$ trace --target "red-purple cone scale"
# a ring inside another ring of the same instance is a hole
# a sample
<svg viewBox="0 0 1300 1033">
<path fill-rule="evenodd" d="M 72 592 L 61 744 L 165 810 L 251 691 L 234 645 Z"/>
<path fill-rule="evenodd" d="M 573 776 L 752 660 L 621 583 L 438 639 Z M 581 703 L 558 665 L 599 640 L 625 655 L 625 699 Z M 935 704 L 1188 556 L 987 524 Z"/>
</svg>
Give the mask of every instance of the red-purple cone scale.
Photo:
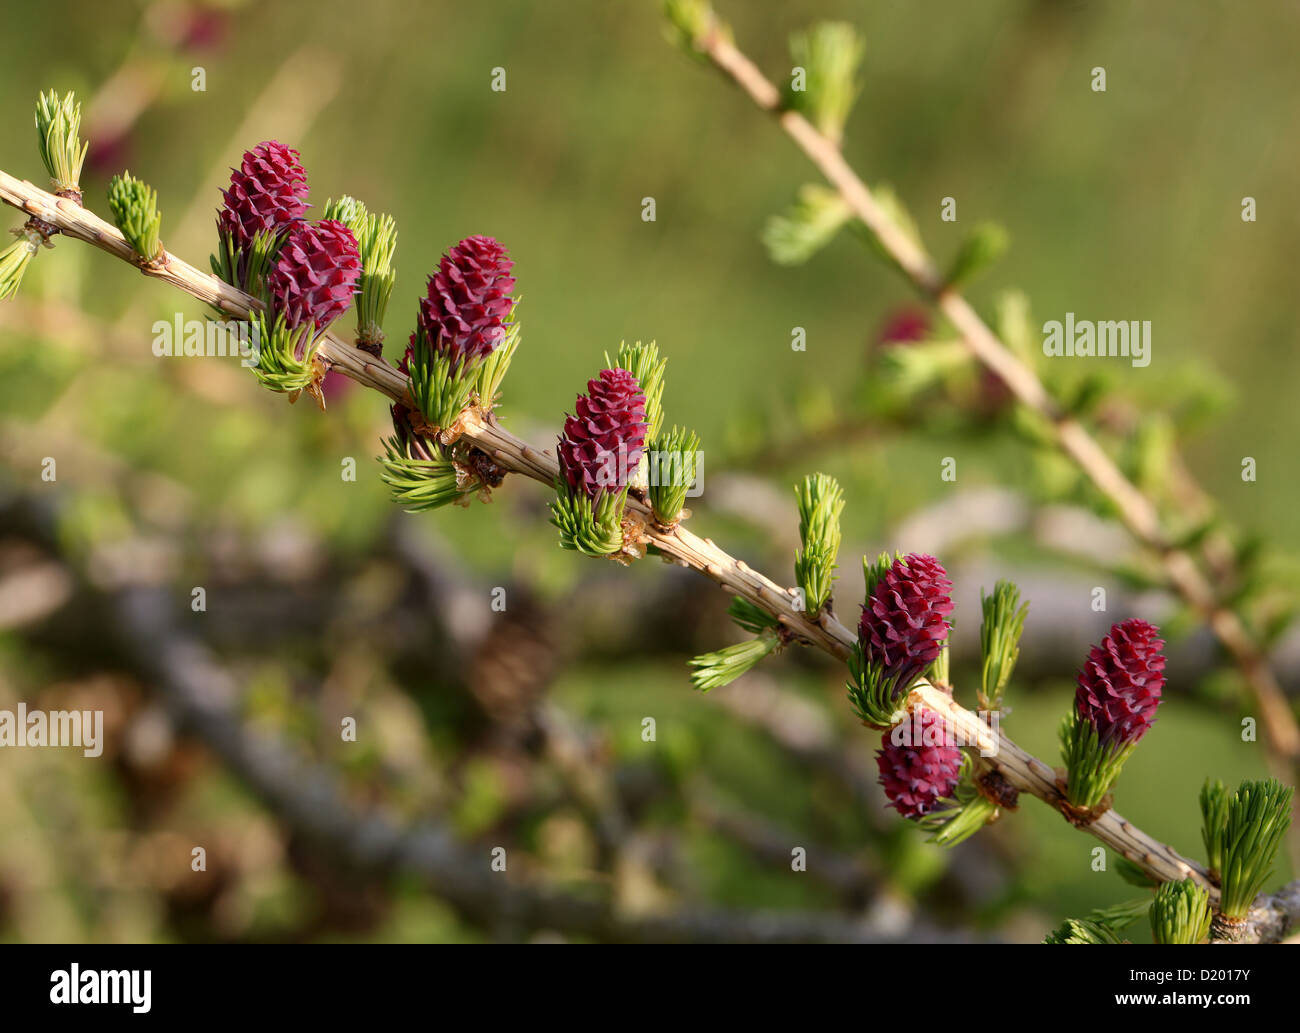
<svg viewBox="0 0 1300 1033">
<path fill-rule="evenodd" d="M 912 738 L 912 745 L 897 745 L 891 741 L 892 731 L 886 731 L 882 738 L 882 747 L 877 753 L 879 780 L 890 803 L 903 817 L 918 818 L 931 812 L 943 799 L 951 797 L 959 780 L 962 762 L 961 750 L 951 743 L 947 722 L 930 710 L 919 710 L 906 722 Z"/>
<path fill-rule="evenodd" d="M 420 303 L 419 325 L 435 350 L 447 355 L 455 363 L 486 357 L 506 339 L 506 321 L 513 305 L 511 294 L 517 280 L 509 274 L 514 264 L 503 245 L 491 237 L 473 236 L 461 241 L 443 256 L 436 271 L 429 278 L 426 296 Z"/>
<path fill-rule="evenodd" d="M 954 609 L 950 594 L 952 584 L 941 564 L 932 556 L 913 553 L 894 563 L 876 585 L 862 612 L 859 627 L 859 637 L 868 659 L 881 665 L 887 678 L 898 678 L 900 687 L 905 688 L 937 658 L 952 626 L 946 617 Z"/>
<path fill-rule="evenodd" d="M 304 216 L 308 206 L 306 199 L 308 192 L 306 174 L 299 160 L 298 152 L 276 141 L 267 141 L 246 152 L 239 168 L 232 170 L 230 187 L 222 192 L 225 202 L 218 215 L 218 229 L 224 235 L 229 235 L 238 251 L 246 251 L 257 233 L 263 231 L 278 233 Z"/>
<path fill-rule="evenodd" d="M 326 220 L 319 223 L 298 222 L 291 228 L 278 254 L 275 265 L 267 278 L 274 311 L 283 315 L 289 328 L 294 329 L 310 324 L 316 330 L 323 329 L 340 316 L 350 306 L 361 272 L 361 264 L 357 242 L 351 231 L 338 220 Z"/>
<path fill-rule="evenodd" d="M 1164 644 L 1155 625 L 1134 617 L 1114 626 L 1100 644 L 1093 647 L 1083 668 L 1078 675 L 1075 701 L 1078 716 L 1092 725 L 1102 743 L 1120 749 L 1139 742 L 1153 724 L 1165 680 L 1163 673 L 1166 661 L 1161 652 Z"/>
<path fill-rule="evenodd" d="M 620 368 L 603 370 L 597 379 L 588 380 L 588 393 L 577 397 L 574 415 L 568 416 L 558 446 L 558 453 L 561 472 L 571 492 L 584 494 L 595 502 L 604 491 L 617 492 L 626 487 L 629 477 L 635 474 L 643 452 L 646 429 L 646 399 L 636 379 L 630 372 Z"/>
</svg>

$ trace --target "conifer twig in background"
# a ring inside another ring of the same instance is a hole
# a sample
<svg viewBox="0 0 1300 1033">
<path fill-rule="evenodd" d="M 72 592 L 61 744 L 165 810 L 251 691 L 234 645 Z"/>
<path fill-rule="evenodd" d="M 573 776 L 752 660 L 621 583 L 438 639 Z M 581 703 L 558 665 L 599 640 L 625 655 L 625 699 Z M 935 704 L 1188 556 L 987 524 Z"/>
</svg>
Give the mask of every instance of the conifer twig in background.
<svg viewBox="0 0 1300 1033">
<path fill-rule="evenodd" d="M 1189 548 L 1178 547 L 1175 537 L 1164 527 L 1156 505 L 1134 485 L 1078 419 L 1050 393 L 1033 370 L 995 334 L 957 288 L 973 268 L 991 260 L 1006 244 L 990 227 L 976 232 L 951 271 L 945 274 L 919 244 L 888 192 L 870 189 L 844 158 L 834 126 L 843 126 L 843 88 L 811 111 L 809 98 L 817 96 L 812 82 L 801 94 L 783 94 L 734 43 L 730 30 L 713 12 L 706 0 L 666 0 L 665 5 L 675 40 L 689 52 L 703 57 L 740 87 L 760 109 L 770 113 L 831 184 L 849 213 L 867 229 L 872 243 L 949 320 L 975 358 L 998 376 L 1020 403 L 1046 421 L 1057 445 L 1113 504 L 1129 531 L 1158 558 L 1168 581 L 1213 631 L 1240 671 L 1258 706 L 1270 755 L 1280 774 L 1291 779 L 1300 763 L 1300 725 L 1257 640 L 1238 615 L 1224 604 Z M 834 67 L 844 68 L 843 56 L 851 46 L 841 41 Z M 790 98 L 806 98 L 792 107 Z"/>
</svg>

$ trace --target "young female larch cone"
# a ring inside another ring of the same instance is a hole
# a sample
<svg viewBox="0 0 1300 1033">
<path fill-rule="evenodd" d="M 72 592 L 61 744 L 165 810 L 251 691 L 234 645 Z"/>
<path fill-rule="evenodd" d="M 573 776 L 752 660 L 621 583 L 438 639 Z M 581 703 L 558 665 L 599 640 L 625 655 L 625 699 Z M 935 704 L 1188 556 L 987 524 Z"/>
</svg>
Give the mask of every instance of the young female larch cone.
<svg viewBox="0 0 1300 1033">
<path fill-rule="evenodd" d="M 299 152 L 276 141 L 265 141 L 244 154 L 240 167 L 232 171 L 230 187 L 223 191 L 224 205 L 218 216 L 218 232 L 228 235 L 237 250 L 247 251 L 257 233 L 279 233 L 290 224 L 302 218 L 307 210 L 308 187 L 306 173 L 299 159 Z"/>
<path fill-rule="evenodd" d="M 961 750 L 952 744 L 947 723 L 933 711 L 919 710 L 900 728 L 910 733 L 911 743 L 894 743 L 897 730 L 885 731 L 877 757 L 879 780 L 891 805 L 905 818 L 918 819 L 929 814 L 952 797 L 960 779 L 963 760 Z"/>
<path fill-rule="evenodd" d="M 502 243 L 488 236 L 474 236 L 462 240 L 443 256 L 437 270 L 429 277 L 426 296 L 420 303 L 419 324 L 433 347 L 457 364 L 485 358 L 505 342 L 507 334 L 507 320 L 515 303 L 511 295 L 517 280 L 509 274 L 514 264 Z"/>
<path fill-rule="evenodd" d="M 881 667 L 885 678 L 893 681 L 899 691 L 905 691 L 938 657 L 952 626 L 947 619 L 953 608 L 950 592 L 953 586 L 943 566 L 932 556 L 914 553 L 895 561 L 877 582 L 862 610 L 859 626 L 859 638 L 868 659 Z"/>
<path fill-rule="evenodd" d="M 646 398 L 635 376 L 623 368 L 603 369 L 598 378 L 588 381 L 588 393 L 577 397 L 574 414 L 567 417 L 557 448 L 560 474 L 552 521 L 560 529 L 562 546 L 594 556 L 610 556 L 627 563 L 645 552 L 641 542 L 643 527 L 626 526 L 632 517 L 625 518 L 624 508 L 630 478 L 634 476 L 642 458 L 647 430 Z"/>
<path fill-rule="evenodd" d="M 1165 680 L 1163 672 L 1166 661 L 1156 626 L 1135 617 L 1112 626 L 1109 634 L 1093 647 L 1078 677 L 1073 712 L 1064 722 L 1061 733 L 1063 755 L 1066 763 L 1064 792 L 1074 812 L 1071 819 L 1086 824 L 1108 808 L 1108 794 L 1129 755 L 1153 724 Z"/>
<path fill-rule="evenodd" d="M 467 416 L 490 417 L 519 338 L 519 324 L 513 319 L 515 278 L 509 274 L 514 264 L 501 243 L 485 235 L 466 238 L 448 250 L 427 282 L 426 296 L 420 300 L 416 326 L 398 368 L 409 376 L 412 407 L 401 407 L 402 423 L 410 432 L 404 438 L 400 431 L 385 459 L 386 479 L 399 501 L 429 509 L 450 502 L 466 504 L 473 493 L 486 503 L 507 472 L 486 453 L 461 439 Z"/>
<path fill-rule="evenodd" d="M 559 465 L 569 491 L 581 493 L 595 503 L 604 492 L 617 493 L 626 488 L 629 479 L 636 471 L 642 455 L 647 427 L 645 397 L 635 377 L 624 369 L 606 369 L 595 379 L 588 381 L 588 393 L 577 397 L 574 415 L 568 416 L 558 446 Z"/>
<path fill-rule="evenodd" d="M 438 429 L 441 443 L 451 445 L 459 438 L 459 417 L 472 405 L 487 415 L 495 405 L 499 388 L 518 343 L 518 324 L 512 317 L 516 300 L 510 295 L 517 281 L 510 273 L 513 263 L 502 244 L 490 237 L 474 235 L 449 249 L 428 281 L 426 295 L 420 302 L 416 331 L 411 336 L 404 361 L 412 376 L 411 395 L 428 426 Z"/>
<path fill-rule="evenodd" d="M 344 313 L 351 304 L 361 272 L 361 263 L 357 242 L 351 231 L 338 220 L 326 220 L 316 224 L 300 222 L 293 225 L 279 251 L 275 265 L 267 278 L 274 311 L 283 315 L 290 330 L 309 325 L 316 331 L 322 330 Z"/>
<path fill-rule="evenodd" d="M 327 369 L 315 352 L 320 332 L 348 309 L 362 270 L 357 243 L 348 227 L 333 219 L 316 224 L 297 222 L 290 227 L 266 280 L 272 319 L 260 316 L 261 349 L 257 371 L 266 385 L 289 394 L 291 402 L 305 389 L 325 408 L 321 384 Z"/>
<path fill-rule="evenodd" d="M 1154 722 L 1165 679 L 1162 673 L 1167 659 L 1160 652 L 1164 645 L 1155 626 L 1141 619 L 1134 618 L 1115 625 L 1099 645 L 1093 646 L 1084 667 L 1078 674 L 1075 701 L 1077 714 L 1094 728 L 1101 743 L 1114 749 L 1121 749 L 1139 742 Z"/>
</svg>

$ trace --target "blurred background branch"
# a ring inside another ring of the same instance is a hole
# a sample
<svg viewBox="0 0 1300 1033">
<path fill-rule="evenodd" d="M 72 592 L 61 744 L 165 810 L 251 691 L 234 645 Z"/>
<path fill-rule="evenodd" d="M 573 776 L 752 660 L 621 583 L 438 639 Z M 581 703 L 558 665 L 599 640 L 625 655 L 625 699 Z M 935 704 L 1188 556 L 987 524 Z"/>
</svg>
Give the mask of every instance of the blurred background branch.
<svg viewBox="0 0 1300 1033">
<path fill-rule="evenodd" d="M 579 729 L 553 705 L 531 713 L 526 751 L 554 763 L 610 856 L 600 866 L 614 871 L 614 894 L 573 894 L 529 884 L 492 871 L 489 850 L 460 843 L 448 825 L 427 820 L 404 827 L 376 804 L 357 809 L 333 773 L 296 757 L 298 750 L 274 736 L 250 729 L 238 711 L 239 685 L 200 640 L 176 626 L 177 605 L 167 591 L 122 569 L 122 583 L 105 592 L 74 576 L 79 590 L 45 612 L 18 615 L 17 624 L 39 623 L 55 615 L 58 636 L 98 635 L 94 650 L 157 690 L 176 731 L 202 743 L 310 847 L 343 873 L 381 881 L 414 876 L 470 923 L 497 937 L 553 932 L 605 940 L 663 942 L 934 942 L 954 936 L 893 908 L 888 921 L 799 912 L 731 912 L 705 907 L 649 908 L 635 896 L 642 886 L 629 868 L 638 846 L 619 811 L 618 790 Z M 57 549 L 56 521 L 46 502 L 8 497 L 0 507 L 0 527 L 9 542 L 16 534 L 45 549 Z M 755 833 L 755 821 L 710 808 L 707 822 L 764 861 L 784 852 L 772 838 Z M 872 878 L 854 863 L 830 855 L 816 865 L 833 888 L 861 905 Z M 496 652 L 488 643 L 445 630 L 453 649 Z M 482 696 L 488 681 L 471 666 L 466 688 Z M 456 594 L 440 582 L 431 600 L 444 607 Z M 82 611 L 86 625 L 69 622 L 64 607 Z M 426 588 L 431 564 L 425 557 L 420 586 Z M 490 702 L 501 706 L 500 685 Z M 653 881 L 654 872 L 641 872 L 641 879 Z"/>
<path fill-rule="evenodd" d="M 687 44 L 703 53 L 762 109 L 775 115 L 781 126 L 839 193 L 849 211 L 860 220 L 882 251 L 950 322 L 975 357 L 993 372 L 1021 404 L 1043 419 L 1057 445 L 1113 505 L 1124 525 L 1159 559 L 1170 585 L 1185 598 L 1232 656 L 1255 700 L 1279 778 L 1293 781 L 1300 767 L 1300 725 L 1259 644 L 1235 611 L 1219 597 L 1213 579 L 1203 568 L 1206 558 L 1197 551 L 1182 548 L 1162 518 L 1158 504 L 1139 490 L 1070 410 L 1046 388 L 1029 363 L 998 338 L 954 284 L 955 273 L 946 278 L 912 233 L 884 207 L 844 158 L 839 137 L 822 131 L 796 110 L 783 103 L 780 92 L 733 42 L 728 29 L 700 2 L 699 28 Z M 1203 501 L 1204 496 L 1179 460 L 1178 475 L 1182 497 Z M 1211 549 L 1211 556 L 1221 568 L 1226 560 L 1221 549 Z"/>
</svg>

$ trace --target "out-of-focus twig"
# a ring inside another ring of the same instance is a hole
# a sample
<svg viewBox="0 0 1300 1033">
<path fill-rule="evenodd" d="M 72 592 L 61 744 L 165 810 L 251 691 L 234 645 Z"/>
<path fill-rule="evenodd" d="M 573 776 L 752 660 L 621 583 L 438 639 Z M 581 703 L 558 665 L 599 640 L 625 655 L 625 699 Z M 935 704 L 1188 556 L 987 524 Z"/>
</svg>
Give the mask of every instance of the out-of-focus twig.
<svg viewBox="0 0 1300 1033">
<path fill-rule="evenodd" d="M 780 91 L 731 40 L 729 34 L 714 27 L 695 43 L 702 53 L 749 96 L 760 109 L 769 112 L 834 187 L 857 218 L 869 229 L 915 287 L 947 317 L 975 357 L 999 377 L 1022 404 L 1042 417 L 1052 429 L 1059 447 L 1115 506 L 1128 529 L 1159 558 L 1169 582 L 1204 619 L 1236 662 L 1256 701 L 1272 758 L 1282 762 L 1288 781 L 1300 760 L 1300 726 L 1258 643 L 1237 614 L 1219 601 L 1216 591 L 1190 551 L 1174 546 L 1155 504 L 1129 480 L 1091 434 L 1052 396 L 1031 368 L 1013 353 L 993 332 L 961 293 L 949 287 L 936 264 L 908 234 L 892 219 L 843 156 L 839 144 L 822 133 L 799 112 L 783 108 Z"/>
<path fill-rule="evenodd" d="M 229 706 L 236 690 L 230 679 L 197 642 L 180 632 L 173 623 L 174 602 L 157 589 L 137 588 L 116 593 L 107 606 L 126 647 L 161 692 L 178 724 L 205 743 L 295 830 L 345 864 L 370 878 L 404 874 L 420 878 L 468 920 L 490 930 L 513 932 L 552 930 L 604 940 L 639 942 L 879 942 L 899 939 L 838 916 L 801 914 L 747 914 L 696 908 L 661 915 L 623 916 L 606 901 L 578 897 L 534 885 L 522 885 L 491 869 L 489 852 L 458 843 L 446 827 L 431 820 L 407 829 L 378 811 L 359 813 L 343 798 L 333 778 L 322 769 L 292 759 L 293 752 L 271 738 L 245 729 Z M 942 934 L 927 928 L 914 934 L 927 942 Z"/>
</svg>

